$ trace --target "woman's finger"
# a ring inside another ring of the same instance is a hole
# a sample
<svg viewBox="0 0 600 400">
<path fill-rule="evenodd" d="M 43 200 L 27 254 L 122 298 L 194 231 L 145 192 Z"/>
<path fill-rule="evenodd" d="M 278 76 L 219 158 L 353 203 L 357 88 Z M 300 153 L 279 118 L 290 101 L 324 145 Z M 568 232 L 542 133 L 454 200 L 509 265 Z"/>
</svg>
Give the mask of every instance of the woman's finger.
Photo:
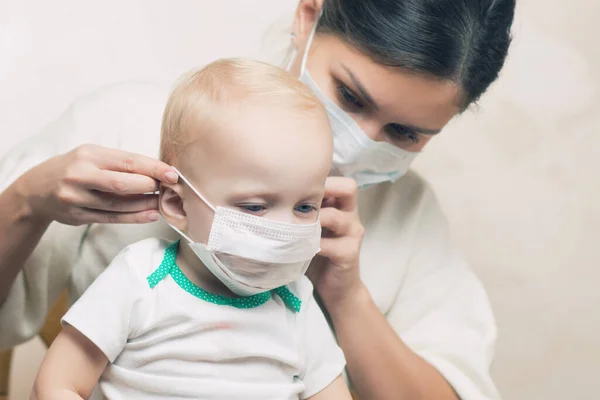
<svg viewBox="0 0 600 400">
<path fill-rule="evenodd" d="M 111 212 L 86 209 L 82 209 L 81 216 L 80 214 L 79 219 L 82 223 L 89 224 L 93 223 L 122 224 L 133 224 L 148 223 L 157 221 L 159 217 L 158 212 L 154 210 L 126 213 Z"/>
<path fill-rule="evenodd" d="M 349 238 L 322 238 L 320 244 L 321 251 L 317 254 L 334 262 L 338 262 L 343 263 L 344 261 L 351 260 L 358 256 L 360 248 L 356 243 Z"/>
<path fill-rule="evenodd" d="M 94 160 L 98 168 L 113 171 L 146 176 L 161 182 L 175 184 L 178 180 L 178 175 L 169 165 L 159 160 L 122 150 L 106 148 L 101 146 L 89 145 L 79 146 L 77 151 L 83 154 L 84 158 L 87 157 Z"/>
<path fill-rule="evenodd" d="M 341 255 L 341 251 L 339 249 L 339 238 L 322 238 L 320 244 L 320 250 L 318 255 L 323 257 L 336 259 Z"/>
<path fill-rule="evenodd" d="M 99 211 L 107 211 L 125 213 L 139 212 L 158 209 L 158 195 L 154 194 L 144 194 L 120 196 L 115 194 L 96 191 L 85 191 L 80 200 L 80 206 L 89 209 Z"/>
<path fill-rule="evenodd" d="M 165 183 L 176 183 L 178 179 L 177 173 L 167 164 L 156 159 L 137 154 L 131 153 L 125 151 L 113 149 L 105 149 L 108 153 L 105 162 L 99 166 L 110 170 L 133 174 L 143 175 Z"/>
<path fill-rule="evenodd" d="M 335 199 L 335 207 L 345 211 L 352 211 L 356 209 L 357 205 L 356 201 L 357 189 L 356 183 L 353 179 L 344 177 L 328 177 L 326 181 L 325 188 L 324 204 L 331 203 L 331 199 Z"/>
<path fill-rule="evenodd" d="M 321 209 L 319 216 L 321 227 L 333 233 L 337 236 L 342 236 L 348 233 L 353 222 L 353 216 L 351 213 L 339 210 L 335 208 L 329 208 L 331 207 Z"/>
<path fill-rule="evenodd" d="M 138 174 L 112 171 L 106 170 L 95 170 L 91 175 L 87 186 L 91 189 L 109 193 L 115 193 L 121 195 L 129 195 L 149 193 L 155 192 L 158 188 L 158 182 L 150 177 Z"/>
</svg>

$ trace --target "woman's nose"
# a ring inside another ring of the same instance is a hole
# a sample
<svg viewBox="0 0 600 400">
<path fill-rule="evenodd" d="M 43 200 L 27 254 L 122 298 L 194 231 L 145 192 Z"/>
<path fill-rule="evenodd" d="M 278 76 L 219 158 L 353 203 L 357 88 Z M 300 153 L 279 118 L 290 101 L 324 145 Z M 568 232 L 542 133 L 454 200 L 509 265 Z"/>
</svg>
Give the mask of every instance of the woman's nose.
<svg viewBox="0 0 600 400">
<path fill-rule="evenodd" d="M 369 119 L 363 119 L 356 121 L 365 134 L 371 139 L 375 141 L 385 141 L 385 135 L 381 126 L 380 122 L 374 118 Z"/>
</svg>

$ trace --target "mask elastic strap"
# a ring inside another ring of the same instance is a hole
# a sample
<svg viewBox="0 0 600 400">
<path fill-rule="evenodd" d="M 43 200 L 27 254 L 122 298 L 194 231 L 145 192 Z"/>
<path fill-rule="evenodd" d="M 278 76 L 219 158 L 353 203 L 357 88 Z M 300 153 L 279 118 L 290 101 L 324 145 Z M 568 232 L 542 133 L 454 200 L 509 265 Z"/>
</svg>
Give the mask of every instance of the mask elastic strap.
<svg viewBox="0 0 600 400">
<path fill-rule="evenodd" d="M 284 70 L 289 72 L 294 62 L 297 55 L 297 49 L 296 51 L 294 47 L 292 50 L 293 52 Z"/>
<path fill-rule="evenodd" d="M 216 208 L 195 188 L 188 179 L 183 176 L 175 167 L 172 167 L 179 176 L 194 192 L 205 204 L 215 212 L 216 212 Z"/>
<path fill-rule="evenodd" d="M 315 35 L 319 20 L 323 14 L 323 10 L 320 11 L 319 17 L 315 23 L 312 29 L 307 42 L 306 48 L 304 52 L 301 64 L 300 73 L 300 77 L 304 73 L 306 66 L 307 59 L 310 47 L 311 47 L 312 42 Z"/>
<path fill-rule="evenodd" d="M 173 225 L 167 222 L 166 219 L 165 220 L 163 216 L 163 220 L 175 231 L 190 243 L 190 244 L 195 242 L 187 235 L 179 229 Z"/>
</svg>

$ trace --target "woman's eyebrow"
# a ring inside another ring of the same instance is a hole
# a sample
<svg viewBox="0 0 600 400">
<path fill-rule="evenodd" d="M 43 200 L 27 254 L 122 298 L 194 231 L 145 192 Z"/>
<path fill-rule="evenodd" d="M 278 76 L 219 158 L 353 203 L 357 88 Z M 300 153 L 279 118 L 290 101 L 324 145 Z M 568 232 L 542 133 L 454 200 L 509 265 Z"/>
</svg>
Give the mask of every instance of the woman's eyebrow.
<svg viewBox="0 0 600 400">
<path fill-rule="evenodd" d="M 402 125 L 407 128 L 423 134 L 430 135 L 435 135 L 441 132 L 441 129 L 429 129 L 421 128 L 407 124 L 400 124 L 398 125 Z"/>
<path fill-rule="evenodd" d="M 368 103 L 376 110 L 378 110 L 378 106 L 371 96 L 358 79 L 344 64 L 341 64 L 343 69 L 344 69 L 349 76 L 355 86 L 360 93 L 361 97 Z"/>
<path fill-rule="evenodd" d="M 376 110 L 378 110 L 378 105 L 373 99 L 365 88 L 355 75 L 343 64 L 341 64 L 343 69 L 345 70 L 348 75 L 363 99 L 368 103 Z M 439 133 L 442 129 L 429 129 L 417 127 L 409 124 L 403 123 L 398 123 L 398 125 L 401 125 L 409 129 L 428 135 L 435 135 Z"/>
</svg>

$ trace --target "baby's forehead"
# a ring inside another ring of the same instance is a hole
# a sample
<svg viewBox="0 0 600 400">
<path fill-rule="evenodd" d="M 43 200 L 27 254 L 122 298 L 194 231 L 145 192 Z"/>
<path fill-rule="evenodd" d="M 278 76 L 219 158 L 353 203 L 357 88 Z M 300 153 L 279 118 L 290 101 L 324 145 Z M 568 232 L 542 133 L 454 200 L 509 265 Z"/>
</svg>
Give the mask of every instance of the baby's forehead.
<svg viewBox="0 0 600 400">
<path fill-rule="evenodd" d="M 290 174 L 290 168 L 308 175 L 318 175 L 329 168 L 331 161 L 331 137 L 327 119 L 312 115 L 267 104 L 256 104 L 230 108 L 224 111 L 213 114 L 210 123 L 195 124 L 191 139 L 185 147 L 184 152 L 190 168 L 208 170 L 224 175 L 250 173 L 266 175 L 275 174 Z"/>
<path fill-rule="evenodd" d="M 222 145 L 227 148 L 239 146 L 246 147 L 255 147 L 259 145 L 270 149 L 280 147 L 282 151 L 289 147 L 290 142 L 298 145 L 317 146 L 331 142 L 331 136 L 329 122 L 325 113 L 311 112 L 286 105 L 276 104 L 272 102 L 251 103 L 247 102 L 241 102 L 211 107 L 211 115 L 206 117 L 205 113 L 194 121 L 190 134 L 190 140 L 200 140 L 209 144 Z"/>
</svg>

